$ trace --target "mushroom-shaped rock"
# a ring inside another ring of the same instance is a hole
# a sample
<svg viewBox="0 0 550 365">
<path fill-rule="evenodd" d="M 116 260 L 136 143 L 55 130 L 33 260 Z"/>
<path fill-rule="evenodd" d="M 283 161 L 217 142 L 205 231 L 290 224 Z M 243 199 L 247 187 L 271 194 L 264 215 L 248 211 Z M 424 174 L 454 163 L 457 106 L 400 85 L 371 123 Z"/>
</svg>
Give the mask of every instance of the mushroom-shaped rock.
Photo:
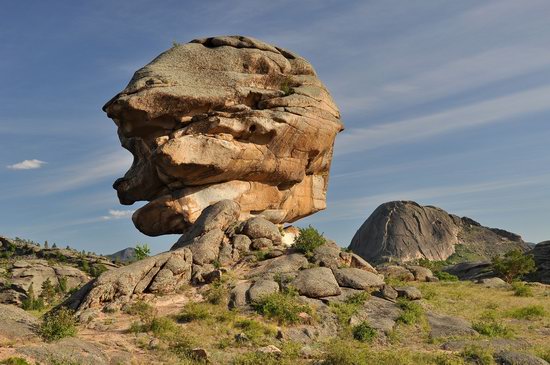
<svg viewBox="0 0 550 365">
<path fill-rule="evenodd" d="M 176 45 L 136 72 L 126 88 L 110 100 L 103 109 L 116 124 L 122 146 L 133 154 L 134 161 L 129 171 L 114 183 L 121 204 L 132 204 L 137 201 L 150 201 L 133 215 L 134 225 L 144 233 L 152 236 L 173 233 L 183 233 L 197 220 L 203 209 L 220 200 L 229 199 L 239 203 L 241 220 L 254 216 L 261 216 L 274 223 L 291 222 L 326 208 L 326 193 L 335 137 L 343 128 L 337 106 L 309 63 L 297 54 L 252 38 L 239 36 L 222 36 L 194 40 L 189 43 Z"/>
</svg>

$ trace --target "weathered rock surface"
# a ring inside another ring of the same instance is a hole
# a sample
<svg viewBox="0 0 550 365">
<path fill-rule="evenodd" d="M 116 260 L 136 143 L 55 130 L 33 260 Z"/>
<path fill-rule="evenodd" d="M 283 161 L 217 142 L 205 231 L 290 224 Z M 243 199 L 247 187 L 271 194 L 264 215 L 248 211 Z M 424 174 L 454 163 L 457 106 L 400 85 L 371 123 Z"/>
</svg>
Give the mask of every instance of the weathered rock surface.
<svg viewBox="0 0 550 365">
<path fill-rule="evenodd" d="M 44 343 L 26 346 L 18 349 L 19 353 L 30 357 L 41 363 L 76 363 L 86 365 L 107 365 L 111 363 L 110 358 L 103 349 L 90 342 L 75 338 L 66 338 L 54 343 L 48 344 Z M 130 354 L 125 353 L 126 360 L 131 360 Z"/>
<path fill-rule="evenodd" d="M 484 278 L 477 281 L 476 283 L 488 288 L 508 288 L 511 286 L 510 285 L 500 278 L 496 277 L 492 278 Z"/>
<path fill-rule="evenodd" d="M 407 299 L 410 300 L 418 300 L 422 298 L 422 294 L 418 288 L 411 286 L 407 286 L 405 287 L 396 287 L 395 290 L 397 291 L 398 297 L 402 297 Z"/>
<path fill-rule="evenodd" d="M 512 351 L 502 351 L 494 355 L 496 362 L 500 365 L 548 365 L 549 363 L 543 359 L 533 355 L 529 354 Z"/>
<path fill-rule="evenodd" d="M 341 294 L 341 290 L 333 274 L 331 269 L 324 267 L 319 267 L 315 268 L 307 269 L 298 272 L 296 278 L 292 281 L 291 285 L 297 289 L 300 294 L 312 298 L 318 298 L 337 295 Z"/>
<path fill-rule="evenodd" d="M 128 172 L 114 183 L 121 203 L 128 204 L 145 200 L 150 202 L 135 212 L 133 222 L 144 234 L 153 235 L 184 232 L 199 216 L 203 209 L 220 200 L 229 199 L 239 203 L 243 220 L 251 216 L 262 216 L 275 223 L 290 222 L 325 208 L 327 183 L 335 136 L 343 128 L 338 110 L 326 88 L 317 77 L 313 68 L 306 60 L 291 52 L 248 37 L 223 36 L 195 40 L 187 44 L 176 45 L 136 72 L 127 87 L 102 108 L 116 123 L 122 146 L 134 154 L 134 163 Z"/>
<path fill-rule="evenodd" d="M 402 266 L 394 265 L 384 265 L 377 268 L 378 272 L 384 275 L 385 278 L 398 280 L 403 281 L 414 281 L 415 278 L 413 273 L 406 268 Z"/>
<path fill-rule="evenodd" d="M 367 290 L 373 288 L 381 287 L 385 284 L 382 276 L 378 275 L 370 272 L 355 268 L 342 268 L 340 269 L 333 269 L 334 275 L 339 285 L 343 287 L 347 287 L 355 289 Z"/>
<path fill-rule="evenodd" d="M 491 268 L 491 263 L 487 261 L 477 261 L 475 262 L 464 262 L 444 268 L 443 271 L 456 276 L 461 280 L 476 280 L 495 276 Z"/>
<path fill-rule="evenodd" d="M 474 330 L 469 322 L 461 318 L 442 315 L 432 312 L 427 312 L 427 318 L 430 329 L 430 336 L 432 339 L 473 335 L 479 334 Z"/>
<path fill-rule="evenodd" d="M 374 328 L 387 334 L 389 334 L 395 327 L 397 318 L 401 315 L 401 311 L 393 302 L 380 298 L 372 297 L 360 308 L 358 312 L 351 317 L 350 324 L 355 325 L 365 321 Z"/>
<path fill-rule="evenodd" d="M 38 327 L 38 320 L 30 314 L 22 309 L 12 305 L 8 305 L 0 304 L 0 347 L 2 347 L 4 342 L 25 342 L 32 338 L 36 337 L 36 331 Z"/>
<path fill-rule="evenodd" d="M 547 284 L 550 284 L 550 241 L 545 241 L 537 244 L 530 252 L 533 256 L 536 264 L 536 272 L 530 275 L 529 280 L 536 281 Z"/>
<path fill-rule="evenodd" d="M 279 291 L 279 284 L 272 280 L 258 280 L 252 285 L 248 291 L 248 295 L 251 302 L 258 302 L 261 298 Z"/>
<path fill-rule="evenodd" d="M 406 262 L 419 259 L 438 260 L 445 260 L 454 253 L 458 244 L 464 245 L 467 250 L 481 257 L 489 258 L 497 254 L 504 253 L 515 248 L 527 250 L 527 246 L 520 236 L 503 230 L 484 227 L 467 217 L 462 218 L 448 213 L 439 208 L 431 206 L 423 206 L 411 201 L 395 201 L 381 204 L 363 224 L 355 234 L 350 245 L 350 249 L 371 263 L 393 262 Z"/>
</svg>

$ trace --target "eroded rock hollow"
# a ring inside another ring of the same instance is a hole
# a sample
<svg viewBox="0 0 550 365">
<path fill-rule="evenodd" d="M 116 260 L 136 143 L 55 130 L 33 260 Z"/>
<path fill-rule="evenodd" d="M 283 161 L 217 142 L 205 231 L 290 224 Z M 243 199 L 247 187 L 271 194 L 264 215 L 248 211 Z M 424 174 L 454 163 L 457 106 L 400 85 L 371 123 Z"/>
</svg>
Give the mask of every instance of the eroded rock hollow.
<svg viewBox="0 0 550 365">
<path fill-rule="evenodd" d="M 194 40 L 184 45 L 176 45 L 136 72 L 127 87 L 102 108 L 116 123 L 122 146 L 133 154 L 135 160 L 129 171 L 114 183 L 121 204 L 130 205 L 137 201 L 149 201 L 134 213 L 133 222 L 140 231 L 151 236 L 186 232 L 205 208 L 223 199 L 228 199 L 240 204 L 240 221 L 255 216 L 261 216 L 274 223 L 291 222 L 325 208 L 326 193 L 335 137 L 343 128 L 337 106 L 309 63 L 294 53 L 251 38 L 238 36 L 224 36 Z"/>
</svg>

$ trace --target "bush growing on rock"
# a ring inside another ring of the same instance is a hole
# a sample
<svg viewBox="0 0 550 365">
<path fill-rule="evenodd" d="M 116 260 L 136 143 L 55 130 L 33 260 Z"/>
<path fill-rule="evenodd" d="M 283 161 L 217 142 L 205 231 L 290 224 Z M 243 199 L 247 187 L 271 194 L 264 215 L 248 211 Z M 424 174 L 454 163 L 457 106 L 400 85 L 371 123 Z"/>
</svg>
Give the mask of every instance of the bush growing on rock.
<svg viewBox="0 0 550 365">
<path fill-rule="evenodd" d="M 361 322 L 361 323 L 353 327 L 352 332 L 353 338 L 359 341 L 364 342 L 372 342 L 376 336 L 377 334 L 376 330 L 370 326 L 367 322 Z"/>
<path fill-rule="evenodd" d="M 138 261 L 143 259 L 149 256 L 150 254 L 150 249 L 148 245 L 146 244 L 137 244 L 135 247 L 135 256 Z"/>
<path fill-rule="evenodd" d="M 314 228 L 311 225 L 306 228 L 299 228 L 300 234 L 296 238 L 294 242 L 294 248 L 298 251 L 305 254 L 311 254 L 314 249 L 326 243 L 325 237 Z"/>
<path fill-rule="evenodd" d="M 526 255 L 520 250 L 513 250 L 508 252 L 502 257 L 495 257 L 492 261 L 492 267 L 493 271 L 507 282 L 509 283 L 527 274 L 535 271 L 536 267 L 534 259 L 532 255 Z"/>
<path fill-rule="evenodd" d="M 67 337 L 74 337 L 77 333 L 76 321 L 72 311 L 66 308 L 61 308 L 45 315 L 39 329 L 39 333 L 44 340 L 48 342 L 55 341 Z"/>
</svg>

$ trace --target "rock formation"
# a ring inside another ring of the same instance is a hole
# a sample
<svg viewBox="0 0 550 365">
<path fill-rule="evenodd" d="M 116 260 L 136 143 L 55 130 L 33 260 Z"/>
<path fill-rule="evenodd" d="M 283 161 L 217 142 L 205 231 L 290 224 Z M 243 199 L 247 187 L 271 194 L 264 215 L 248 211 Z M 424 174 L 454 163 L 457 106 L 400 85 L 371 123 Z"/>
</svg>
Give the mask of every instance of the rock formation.
<svg viewBox="0 0 550 365">
<path fill-rule="evenodd" d="M 536 264 L 536 270 L 533 274 L 529 275 L 530 280 L 537 281 L 547 284 L 550 284 L 550 241 L 545 241 L 537 244 L 529 253 L 532 254 Z"/>
<path fill-rule="evenodd" d="M 274 223 L 291 222 L 326 208 L 325 198 L 335 135 L 343 129 L 337 106 L 309 63 L 297 54 L 248 37 L 224 36 L 194 40 L 185 45 L 176 45 L 136 72 L 127 87 L 102 108 L 116 123 L 121 144 L 133 154 L 134 162 L 129 171 L 114 183 L 121 204 L 132 204 L 137 201 L 150 201 L 134 213 L 133 222 L 140 231 L 151 236 L 173 233 L 183 233 L 194 223 L 205 208 L 223 199 L 230 199 L 240 204 L 240 220 L 259 215 Z"/>
<path fill-rule="evenodd" d="M 381 204 L 363 224 L 355 234 L 350 245 L 350 249 L 371 263 L 393 262 L 405 262 L 419 259 L 438 260 L 446 260 L 460 248 L 480 258 L 489 258 L 516 248 L 527 250 L 527 246 L 518 235 L 499 229 L 484 227 L 470 218 L 452 215 L 439 208 L 431 206 L 423 206 L 411 201 L 396 201 Z"/>
</svg>

